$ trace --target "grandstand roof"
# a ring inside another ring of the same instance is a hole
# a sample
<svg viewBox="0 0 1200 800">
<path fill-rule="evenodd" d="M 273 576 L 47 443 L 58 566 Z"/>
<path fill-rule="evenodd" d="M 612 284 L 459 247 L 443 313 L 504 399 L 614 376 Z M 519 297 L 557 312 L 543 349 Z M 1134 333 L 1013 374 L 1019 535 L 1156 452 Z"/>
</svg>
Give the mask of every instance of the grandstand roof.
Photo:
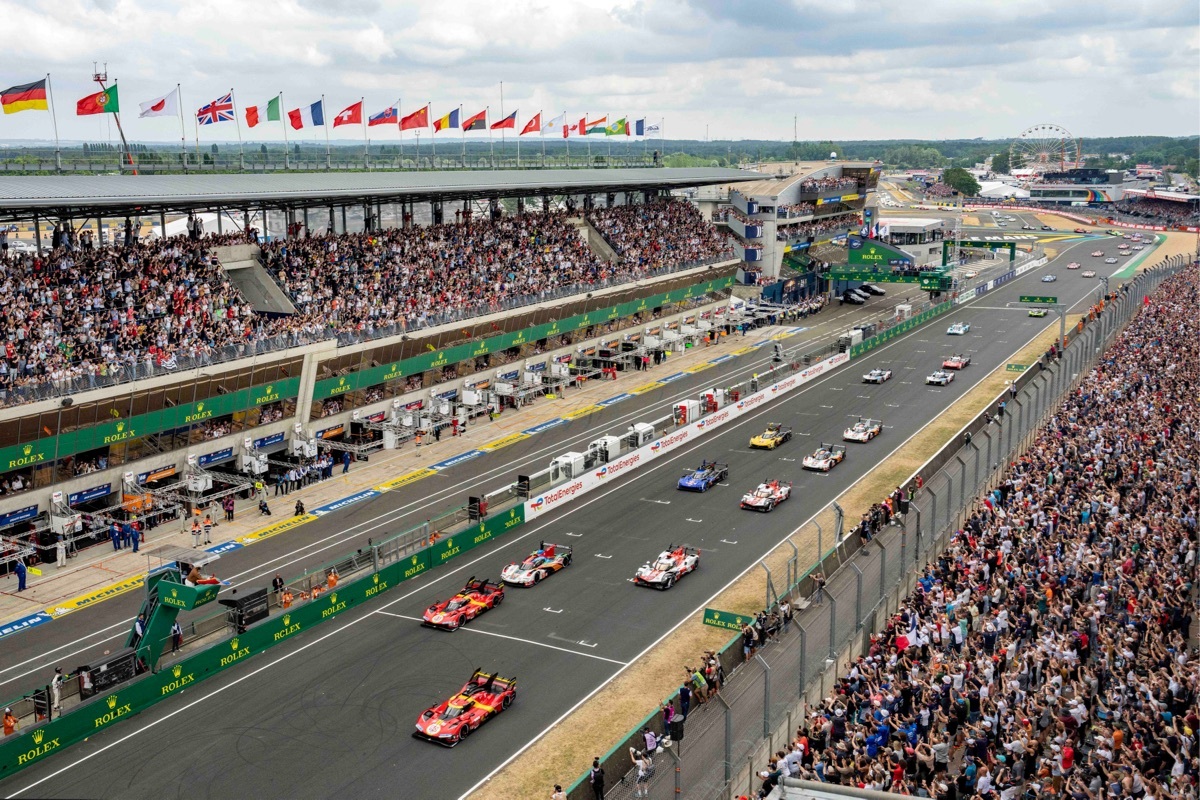
<svg viewBox="0 0 1200 800">
<path fill-rule="evenodd" d="M 875 166 L 873 161 L 820 161 L 818 162 L 787 162 L 764 164 L 759 165 L 760 171 L 774 171 L 775 177 L 758 176 L 759 180 L 742 184 L 736 187 L 740 194 L 749 197 L 779 197 L 787 188 L 816 174 L 833 167 L 868 168 Z"/>
<path fill-rule="evenodd" d="M 762 179 L 762 174 L 743 170 L 710 168 L 616 168 L 612 169 L 545 169 L 511 170 L 182 175 L 46 176 L 6 177 L 0 184 L 0 215 L 16 218 L 37 213 L 81 216 L 102 214 L 150 213 L 222 208 L 295 208 L 359 202 L 407 200 L 424 201 L 435 198 L 446 200 L 614 192 L 644 189 L 667 189 Z"/>
</svg>

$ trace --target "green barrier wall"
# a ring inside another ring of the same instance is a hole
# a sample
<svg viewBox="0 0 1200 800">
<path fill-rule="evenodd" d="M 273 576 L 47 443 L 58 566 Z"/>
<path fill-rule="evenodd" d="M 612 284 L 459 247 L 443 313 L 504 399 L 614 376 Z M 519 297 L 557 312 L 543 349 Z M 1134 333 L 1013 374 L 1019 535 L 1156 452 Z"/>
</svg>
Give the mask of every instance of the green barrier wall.
<svg viewBox="0 0 1200 800">
<path fill-rule="evenodd" d="M 169 697 L 192 687 L 205 679 L 320 625 L 386 592 L 397 585 L 476 546 L 520 527 L 525 522 L 523 504 L 487 519 L 375 573 L 338 586 L 317 599 L 279 613 L 242 634 L 232 637 L 190 656 L 174 666 L 140 678 L 108 694 L 91 698 L 59 719 L 0 741 L 0 781 L 15 773 Z"/>
<path fill-rule="evenodd" d="M 942 314 L 952 309 L 954 305 L 954 301 L 948 301 L 920 313 L 880 334 L 869 338 L 851 347 L 850 354 L 851 359 L 856 358 L 876 348 Z"/>
</svg>

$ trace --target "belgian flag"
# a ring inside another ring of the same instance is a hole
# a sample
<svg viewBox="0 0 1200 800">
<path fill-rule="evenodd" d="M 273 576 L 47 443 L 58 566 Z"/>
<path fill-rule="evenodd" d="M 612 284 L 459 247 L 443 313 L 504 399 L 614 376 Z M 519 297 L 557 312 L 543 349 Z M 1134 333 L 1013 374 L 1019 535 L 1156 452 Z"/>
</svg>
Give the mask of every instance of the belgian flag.
<svg viewBox="0 0 1200 800">
<path fill-rule="evenodd" d="M 28 110 L 48 110 L 46 86 L 47 80 L 43 79 L 38 81 L 9 88 L 0 93 L 0 103 L 6 115 Z"/>
</svg>

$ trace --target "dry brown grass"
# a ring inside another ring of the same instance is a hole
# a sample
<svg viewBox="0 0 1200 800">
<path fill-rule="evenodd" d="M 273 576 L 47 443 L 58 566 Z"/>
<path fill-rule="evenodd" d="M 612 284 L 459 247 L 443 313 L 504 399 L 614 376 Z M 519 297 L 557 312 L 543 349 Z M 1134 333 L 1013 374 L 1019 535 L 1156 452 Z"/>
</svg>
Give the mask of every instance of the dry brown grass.
<svg viewBox="0 0 1200 800">
<path fill-rule="evenodd" d="M 682 625 L 659 646 L 642 658 L 503 770 L 489 784 L 472 795 L 472 800 L 499 800 L 535 796 L 556 782 L 566 785 L 587 770 L 593 757 L 604 755 L 679 686 L 683 665 L 691 665 L 698 653 L 723 646 L 731 637 L 730 632 L 703 625 L 699 617 Z M 909 477 L 971 419 L 995 401 L 1009 381 L 1004 367 L 997 368 L 952 406 L 837 499 L 851 520 Z M 766 574 L 756 565 L 746 576 L 717 597 L 711 606 L 734 612 L 749 613 L 762 609 L 766 590 Z M 1050 327 L 1012 357 L 1011 362 L 1031 364 L 1057 339 L 1057 325 Z M 799 551 L 802 572 L 817 559 L 816 528 L 809 523 L 791 538 Z M 781 590 L 791 549 L 784 544 L 764 559 Z M 827 535 L 823 547 L 829 549 L 835 520 L 832 509 L 826 509 L 816 519 Z M 1068 331 L 1077 323 L 1080 315 L 1068 316 Z"/>
</svg>

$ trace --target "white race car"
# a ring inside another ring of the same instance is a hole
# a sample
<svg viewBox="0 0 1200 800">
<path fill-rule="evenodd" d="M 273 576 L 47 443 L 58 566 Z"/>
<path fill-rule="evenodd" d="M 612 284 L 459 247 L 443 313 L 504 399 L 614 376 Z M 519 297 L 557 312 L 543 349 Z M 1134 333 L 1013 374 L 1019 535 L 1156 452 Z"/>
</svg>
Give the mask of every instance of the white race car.
<svg viewBox="0 0 1200 800">
<path fill-rule="evenodd" d="M 1088 270 L 1081 273 L 1081 276 L 1085 278 L 1095 278 L 1097 273 L 1093 270 Z"/>
<path fill-rule="evenodd" d="M 937 370 L 926 378 L 926 385 L 934 385 L 945 386 L 954 380 L 954 373 L 944 370 Z"/>
<path fill-rule="evenodd" d="M 1067 266 L 1067 270 L 1075 270 L 1080 269 L 1081 265 L 1079 262 L 1070 262 Z"/>
<path fill-rule="evenodd" d="M 802 466 L 806 469 L 828 472 L 845 458 L 846 450 L 845 445 L 834 445 L 827 443 L 821 443 L 820 447 L 812 454 L 803 459 Z"/>
<path fill-rule="evenodd" d="M 843 435 L 843 440 L 863 443 L 868 442 L 876 436 L 882 431 L 882 424 L 880 420 L 864 419 L 860 417 L 856 423 L 844 430 Z"/>
<path fill-rule="evenodd" d="M 1094 250 L 1091 254 L 1092 257 L 1103 257 L 1104 253 L 1103 251 L 1099 250 L 1095 251 Z"/>
<path fill-rule="evenodd" d="M 949 326 L 947 330 L 947 335 L 964 335 L 970 331 L 970 323 L 957 322 Z"/>
<path fill-rule="evenodd" d="M 653 562 L 645 564 L 636 571 L 634 584 L 663 590 L 670 589 L 680 577 L 698 568 L 700 552 L 697 548 L 686 545 L 669 545 L 668 549 L 662 552 Z"/>
<path fill-rule="evenodd" d="M 881 384 L 891 378 L 894 375 L 890 369 L 876 368 L 863 375 L 863 383 Z"/>
<path fill-rule="evenodd" d="M 1118 259 L 1113 257 L 1109 257 L 1109 258 L 1104 259 L 1104 263 L 1109 264 L 1114 264 L 1118 263 Z"/>
<path fill-rule="evenodd" d="M 1137 251 L 1145 250 L 1144 249 L 1144 245 L 1140 244 L 1139 244 L 1132 246 L 1132 250 Z"/>
<path fill-rule="evenodd" d="M 762 483 L 752 491 L 743 495 L 740 504 L 740 508 L 765 512 L 769 512 L 777 505 L 790 497 L 792 483 L 775 480 L 769 480 Z"/>
<path fill-rule="evenodd" d="M 501 578 L 506 585 L 530 587 L 537 584 L 550 575 L 570 565 L 573 552 L 571 547 L 562 545 L 550 544 L 542 542 L 537 551 L 527 557 L 524 561 L 511 563 L 502 569 Z"/>
</svg>

